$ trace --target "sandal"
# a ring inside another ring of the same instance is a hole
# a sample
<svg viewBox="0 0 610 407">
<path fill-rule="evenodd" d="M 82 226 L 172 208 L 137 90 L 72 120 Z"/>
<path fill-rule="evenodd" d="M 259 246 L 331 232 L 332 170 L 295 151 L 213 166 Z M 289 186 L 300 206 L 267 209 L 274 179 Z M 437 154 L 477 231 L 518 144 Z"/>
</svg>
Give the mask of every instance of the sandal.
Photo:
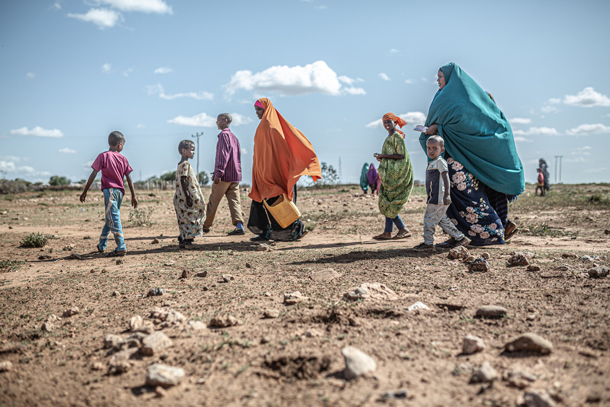
<svg viewBox="0 0 610 407">
<path fill-rule="evenodd" d="M 392 240 L 392 237 L 385 237 L 382 235 L 376 235 L 378 236 L 374 236 L 373 239 L 378 240 Z"/>
<path fill-rule="evenodd" d="M 108 257 L 123 257 L 126 255 L 126 251 L 119 252 L 115 250 L 105 255 Z"/>
<path fill-rule="evenodd" d="M 437 244 L 436 247 L 441 248 L 453 248 L 456 244 L 457 242 L 455 238 L 452 237 L 444 242 Z"/>
<path fill-rule="evenodd" d="M 515 234 L 519 232 L 519 229 L 515 223 L 511 221 L 509 221 L 508 220 L 506 228 L 505 226 L 504 240 L 506 241 L 513 237 Z"/>
<path fill-rule="evenodd" d="M 104 253 L 104 249 L 102 249 L 99 245 L 99 244 L 96 246 L 98 253 Z"/>
<path fill-rule="evenodd" d="M 393 240 L 400 239 L 408 238 L 412 236 L 408 229 L 405 228 L 405 230 L 401 232 L 400 230 L 394 237 L 392 237 Z"/>
</svg>

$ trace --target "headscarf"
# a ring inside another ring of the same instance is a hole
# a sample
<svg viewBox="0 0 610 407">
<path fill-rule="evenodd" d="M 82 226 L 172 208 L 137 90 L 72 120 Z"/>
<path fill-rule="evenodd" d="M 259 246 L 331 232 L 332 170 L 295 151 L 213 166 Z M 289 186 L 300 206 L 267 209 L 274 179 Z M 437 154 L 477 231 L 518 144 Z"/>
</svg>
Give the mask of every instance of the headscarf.
<svg viewBox="0 0 610 407">
<path fill-rule="evenodd" d="M 481 87 L 456 64 L 452 63 L 441 67 L 445 81 L 445 86 L 437 92 L 430 106 L 425 125 L 437 124 L 439 135 L 444 139 L 446 152 L 461 164 L 480 181 L 496 191 L 510 195 L 517 195 L 523 193 L 525 185 L 523 167 L 516 150 L 512 130 L 505 116 L 495 103 Z M 425 152 L 427 136 L 421 132 L 420 142 Z"/>
<path fill-rule="evenodd" d="M 378 172 L 373 163 L 371 163 L 367 174 L 367 178 L 368 184 L 373 185 L 377 184 L 378 176 Z"/>
<path fill-rule="evenodd" d="M 407 124 L 407 122 L 401 118 L 397 116 L 392 113 L 388 113 L 383 116 L 382 121 L 389 120 L 395 122 L 398 127 L 401 128 L 405 125 Z M 401 135 L 404 140 L 405 137 L 405 133 L 400 130 L 396 129 L 396 133 L 397 131 Z"/>
<path fill-rule="evenodd" d="M 260 123 L 257 128 L 254 139 L 252 182 L 252 188 L 249 197 L 259 203 L 264 199 L 274 197 L 285 193 L 291 201 L 293 197 L 293 187 L 301 176 L 306 175 L 311 176 L 314 182 L 321 178 L 321 167 L 312 145 L 305 135 L 289 123 L 274 107 L 270 100 L 263 98 L 258 100 L 265 110 Z"/>
<path fill-rule="evenodd" d="M 368 184 L 367 175 L 369 171 L 369 164 L 365 163 L 362 168 L 361 173 L 360 182 L 360 186 L 365 192 L 368 188 Z"/>
</svg>

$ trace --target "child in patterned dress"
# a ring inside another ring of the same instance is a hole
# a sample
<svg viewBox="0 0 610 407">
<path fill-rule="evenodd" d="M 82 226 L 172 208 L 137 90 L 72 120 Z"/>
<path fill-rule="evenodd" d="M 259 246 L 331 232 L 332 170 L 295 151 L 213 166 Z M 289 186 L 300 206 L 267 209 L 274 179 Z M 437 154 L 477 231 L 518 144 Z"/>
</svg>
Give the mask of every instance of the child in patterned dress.
<svg viewBox="0 0 610 407">
<path fill-rule="evenodd" d="M 178 238 L 180 248 L 188 249 L 192 248 L 194 238 L 203 234 L 202 228 L 205 217 L 205 201 L 195 173 L 188 160 L 194 156 L 195 146 L 191 140 L 184 140 L 179 143 L 178 150 L 182 157 L 176 172 L 175 187 L 174 205 L 177 217 L 180 234 Z"/>
</svg>

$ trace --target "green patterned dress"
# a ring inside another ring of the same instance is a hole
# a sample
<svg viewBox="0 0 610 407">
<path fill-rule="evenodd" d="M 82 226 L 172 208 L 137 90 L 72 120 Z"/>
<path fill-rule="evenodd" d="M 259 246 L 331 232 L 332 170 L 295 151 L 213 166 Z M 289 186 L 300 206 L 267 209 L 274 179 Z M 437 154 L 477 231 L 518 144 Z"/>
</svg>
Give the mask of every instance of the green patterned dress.
<svg viewBox="0 0 610 407">
<path fill-rule="evenodd" d="M 402 136 L 397 131 L 392 135 L 387 137 L 383 145 L 381 154 L 386 155 L 392 155 L 397 154 L 404 155 L 403 159 L 396 160 L 392 159 L 382 159 L 378 170 L 381 181 L 381 186 L 379 192 L 379 208 L 381 213 L 387 217 L 393 219 L 397 217 L 408 200 L 413 187 L 414 179 L 413 167 Z"/>
</svg>

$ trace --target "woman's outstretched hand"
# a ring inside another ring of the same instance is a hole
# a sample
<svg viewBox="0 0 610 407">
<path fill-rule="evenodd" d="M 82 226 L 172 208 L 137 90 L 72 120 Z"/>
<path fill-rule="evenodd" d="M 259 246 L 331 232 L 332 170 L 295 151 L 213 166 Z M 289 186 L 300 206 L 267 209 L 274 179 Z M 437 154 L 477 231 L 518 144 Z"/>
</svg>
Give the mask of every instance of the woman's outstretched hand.
<svg viewBox="0 0 610 407">
<path fill-rule="evenodd" d="M 428 136 L 437 135 L 438 133 L 438 129 L 437 124 L 431 124 L 425 132 L 426 135 Z"/>
</svg>

